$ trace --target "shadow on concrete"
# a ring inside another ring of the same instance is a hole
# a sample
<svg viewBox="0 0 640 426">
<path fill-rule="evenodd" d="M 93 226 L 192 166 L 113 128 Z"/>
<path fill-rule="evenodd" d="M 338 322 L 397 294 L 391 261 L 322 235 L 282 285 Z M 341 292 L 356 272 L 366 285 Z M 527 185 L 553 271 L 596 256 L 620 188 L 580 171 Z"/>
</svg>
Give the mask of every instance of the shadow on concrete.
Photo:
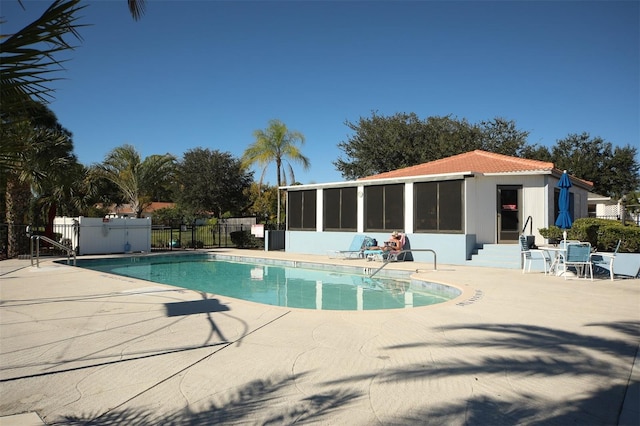
<svg viewBox="0 0 640 426">
<path fill-rule="evenodd" d="M 610 323 L 586 324 L 585 327 L 602 327 L 618 332 L 620 338 L 575 333 L 544 327 L 514 324 L 473 324 L 438 328 L 438 332 L 443 331 L 452 334 L 459 330 L 477 330 L 477 339 L 449 342 L 446 347 L 476 347 L 484 351 L 494 349 L 493 354 L 484 356 L 481 361 L 467 362 L 463 360 L 406 366 L 375 375 L 376 380 L 392 382 L 456 376 L 468 377 L 471 387 L 475 381 L 480 385 L 487 374 L 505 374 L 513 378 L 522 377 L 553 378 L 564 375 L 579 377 L 601 377 L 610 383 L 612 378 L 629 385 L 616 384 L 583 391 L 584 396 L 568 404 L 566 400 L 535 400 L 536 396 L 521 392 L 516 398 L 499 395 L 495 397 L 481 396 L 462 401 L 453 401 L 446 405 L 417 407 L 409 413 L 398 413 L 398 424 L 440 424 L 457 423 L 464 417 L 466 425 L 531 424 L 590 424 L 615 425 L 620 424 L 620 416 L 627 391 L 639 385 L 631 379 L 631 370 L 640 339 L 640 322 L 614 322 Z M 372 375 L 359 375 L 325 384 L 330 385 L 353 383 L 373 379 Z M 387 349 L 432 348 L 434 343 L 416 343 L 387 347 Z M 515 356 L 498 356 L 503 348 L 518 352 Z M 623 357 L 626 362 L 616 362 Z"/>
<path fill-rule="evenodd" d="M 218 299 L 202 299 L 204 300 L 177 302 L 165 303 L 166 312 L 168 317 L 189 315 L 196 314 L 220 312 L 225 311 L 229 311 L 230 309 L 227 305 L 221 304 Z"/>
<path fill-rule="evenodd" d="M 399 416 L 397 424 L 459 424 L 460 419 L 465 419 L 464 425 L 526 425 L 623 425 L 614 419 L 604 418 L 601 408 L 603 403 L 610 400 L 612 396 L 624 393 L 625 386 L 617 385 L 599 390 L 584 398 L 572 401 L 571 405 L 567 405 L 567 401 L 536 401 L 538 406 L 530 404 L 525 405 L 518 402 L 530 398 L 535 398 L 535 395 L 522 394 L 519 400 L 508 400 L 498 397 L 479 396 L 463 401 L 457 401 L 445 406 L 421 408 L 410 413 Z M 639 423 L 629 423 L 629 426 L 636 425 Z"/>
<path fill-rule="evenodd" d="M 215 333 L 222 341 L 226 342 L 227 340 L 220 329 L 212 318 L 211 313 L 229 311 L 230 309 L 227 305 L 221 304 L 217 298 L 209 299 L 207 292 L 199 292 L 202 300 L 165 303 L 166 312 L 168 317 L 177 316 L 182 316 L 207 313 L 207 320 L 210 324 L 211 330 L 206 341 L 209 341 Z M 246 331 L 248 327 L 244 321 L 242 321 Z M 241 341 L 242 337 L 238 340 Z"/>
<path fill-rule="evenodd" d="M 90 414 L 79 417 L 64 417 L 64 425 L 120 425 L 124 424 L 151 425 L 158 424 L 180 426 L 185 425 L 252 424 L 274 425 L 328 421 L 333 411 L 362 396 L 360 392 L 349 390 L 340 390 L 316 394 L 285 405 L 274 404 L 275 399 L 285 393 L 290 395 L 295 384 L 303 375 L 251 381 L 241 388 L 233 395 L 225 397 L 226 401 L 221 403 L 210 402 L 206 408 L 196 412 L 188 407 L 175 413 L 160 415 L 148 410 L 115 409 L 98 416 Z M 264 411 L 269 415 L 263 416 Z"/>
<path fill-rule="evenodd" d="M 103 299 L 110 299 L 125 298 L 135 294 L 163 294 L 175 292 L 180 293 L 185 292 L 185 289 L 155 289 L 151 291 L 147 290 L 124 292 L 115 292 L 91 294 L 76 296 L 44 297 L 38 297 L 30 299 L 2 300 L 0 303 L 3 307 L 7 306 L 12 307 L 18 307 L 36 305 L 59 303 L 93 301 Z"/>
<path fill-rule="evenodd" d="M 208 299 L 207 293 L 199 292 L 201 300 L 165 303 L 167 317 L 181 317 L 194 314 L 206 314 L 206 319 L 210 327 L 210 332 L 202 344 L 171 348 L 163 350 L 147 352 L 132 352 L 122 353 L 120 348 L 124 344 L 137 341 L 139 337 L 135 335 L 128 339 L 115 341 L 104 347 L 91 347 L 89 352 L 80 357 L 59 359 L 54 362 L 44 363 L 40 361 L 11 364 L 3 363 L 0 370 L 7 371 L 33 367 L 45 368 L 49 371 L 7 377 L 0 379 L 0 383 L 53 375 L 112 365 L 122 364 L 138 360 L 164 356 L 170 354 L 208 348 L 217 348 L 226 346 L 230 344 L 212 317 L 211 313 L 231 311 L 229 307 L 220 303 L 218 299 Z M 47 341 L 40 345 L 30 346 L 29 351 L 38 348 L 49 348 L 53 345 L 69 342 L 73 342 L 79 339 L 104 332 L 105 328 L 78 335 L 68 337 L 54 341 Z M 127 329 L 132 326 L 138 326 L 143 323 L 156 321 L 156 316 L 126 323 L 106 329 L 110 332 L 119 329 Z M 91 295 L 71 299 L 77 302 L 85 302 L 107 297 L 121 297 L 127 294 Z M 72 300 L 68 298 L 51 298 L 42 303 L 36 299 L 31 300 L 28 304 L 53 303 Z M 244 320 L 233 317 L 243 325 L 244 333 L 234 342 L 240 344 L 248 330 L 248 326 Z M 158 331 L 169 328 L 182 320 L 177 318 L 170 324 L 163 325 L 147 334 L 151 335 Z M 220 342 L 210 342 L 214 335 L 218 336 Z M 20 306 L 21 301 L 16 301 L 10 306 Z M 84 365 L 68 366 L 72 363 L 84 363 Z M 109 350 L 117 350 L 121 351 L 116 353 Z"/>
<path fill-rule="evenodd" d="M 216 349 L 220 347 L 228 346 L 229 342 L 218 342 L 203 345 L 191 346 L 171 349 L 145 354 L 130 354 L 126 358 L 114 360 L 108 360 L 101 362 L 97 362 L 95 357 L 89 359 L 93 361 L 92 363 L 75 367 L 56 369 L 52 371 L 41 372 L 4 378 L 0 379 L 0 383 L 13 382 L 25 379 L 29 379 L 41 377 L 54 376 L 60 374 L 85 370 L 90 370 L 99 367 L 124 364 L 144 359 L 150 359 L 176 353 L 198 350 L 205 348 L 212 348 Z M 40 363 L 28 363 L 18 366 L 10 366 L 5 369 L 27 367 L 36 365 L 41 366 L 45 364 Z M 65 364 L 76 360 L 67 360 L 63 363 Z M 58 365 L 56 364 L 48 364 L 51 365 Z"/>
</svg>

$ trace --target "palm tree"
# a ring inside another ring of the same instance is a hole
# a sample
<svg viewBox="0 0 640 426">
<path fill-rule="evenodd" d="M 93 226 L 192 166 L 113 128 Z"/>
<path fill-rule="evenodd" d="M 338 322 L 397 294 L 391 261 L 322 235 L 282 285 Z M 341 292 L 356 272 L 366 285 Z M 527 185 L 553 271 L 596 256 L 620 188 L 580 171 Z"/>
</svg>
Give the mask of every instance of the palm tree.
<svg viewBox="0 0 640 426">
<path fill-rule="evenodd" d="M 142 161 L 140 155 L 133 146 L 126 144 L 112 150 L 106 157 L 103 163 L 95 165 L 92 169 L 92 173 L 95 177 L 107 179 L 118 187 L 138 218 L 141 217 L 143 211 L 153 201 L 152 196 L 155 186 L 164 184 L 172 177 L 175 171 L 176 159 L 173 155 L 168 154 L 160 155 L 151 155 Z"/>
<path fill-rule="evenodd" d="M 90 216 L 89 211 L 100 201 L 97 188 L 89 178 L 89 169 L 78 162 L 74 160 L 62 169 L 63 173 L 59 173 L 51 179 L 44 182 L 36 196 L 35 205 L 42 217 L 46 218 L 45 235 L 53 236 L 53 221 L 56 216 L 74 217 L 79 216 Z"/>
<path fill-rule="evenodd" d="M 310 162 L 308 158 L 304 156 L 296 145 L 298 142 L 302 145 L 305 140 L 304 135 L 296 131 L 289 131 L 284 123 L 276 119 L 270 120 L 267 129 L 254 131 L 255 142 L 244 151 L 242 158 L 242 163 L 245 168 L 255 164 L 263 168 L 260 179 L 261 184 L 267 169 L 270 164 L 275 162 L 277 174 L 277 224 L 280 225 L 280 212 L 281 208 L 280 195 L 280 186 L 287 183 L 287 174 L 284 169 L 288 170 L 291 184 L 295 182 L 295 178 L 293 168 L 290 162 L 294 162 L 301 163 L 305 171 L 310 167 Z"/>
<path fill-rule="evenodd" d="M 33 192 L 44 182 L 53 178 L 69 160 L 70 134 L 62 130 L 54 118 L 55 124 L 41 122 L 44 105 L 52 98 L 51 82 L 56 80 L 55 71 L 63 69 L 59 54 L 74 48 L 67 41 L 69 35 L 81 40 L 77 30 L 81 26 L 76 23 L 78 12 L 85 6 L 78 6 L 79 0 L 55 0 L 40 17 L 14 34 L 0 36 L 0 117 L 0 182 L 5 200 L 5 220 L 10 225 L 25 224 Z M 7 253 L 10 258 L 19 254 L 17 228 L 9 225 Z M 63 151 L 62 157 L 54 156 Z"/>
<path fill-rule="evenodd" d="M 2 140 L 0 147 L 0 171 L 6 171 L 10 169 L 20 170 L 19 154 L 25 150 L 24 142 L 29 138 L 21 137 L 7 138 L 6 135 L 17 135 L 16 129 L 9 131 L 7 127 L 18 126 L 23 130 L 29 125 L 22 122 L 29 121 L 34 112 L 33 107 L 36 103 L 45 104 L 52 98 L 53 89 L 48 84 L 57 79 L 53 73 L 57 70 L 62 70 L 62 61 L 56 57 L 64 51 L 72 50 L 73 46 L 66 41 L 66 36 L 70 34 L 80 41 L 81 38 L 77 30 L 81 25 L 76 23 L 78 12 L 85 6 L 78 6 L 79 0 L 55 0 L 39 18 L 14 34 L 8 35 L 0 35 L 0 88 L 0 120 Z"/>
<path fill-rule="evenodd" d="M 54 113 L 43 104 L 29 100 L 27 108 L 32 111 L 30 119 L 13 120 L 10 125 L 3 125 L 0 134 L 3 141 L 13 141 L 22 148 L 19 151 L 6 158 L 7 165 L 2 174 L 2 189 L 5 201 L 5 220 L 11 225 L 22 225 L 28 223 L 29 207 L 32 200 L 46 193 L 52 193 L 51 188 L 57 188 L 58 194 L 64 194 L 71 183 L 69 179 L 69 171 L 78 161 L 72 153 L 73 149 L 71 133 L 59 124 Z M 18 247 L 17 228 L 9 225 L 8 232 L 9 243 L 7 249 L 9 258 L 16 255 L 26 247 Z M 48 197 L 47 208 L 55 214 L 56 205 L 61 201 L 60 197 Z M 52 233 L 52 218 L 49 229 Z"/>
<path fill-rule="evenodd" d="M 58 125 L 54 115 L 55 125 L 37 122 L 42 119 L 42 109 L 54 96 L 50 83 L 56 80 L 55 72 L 63 69 L 60 54 L 75 48 L 68 41 L 70 35 L 81 41 L 78 29 L 82 26 L 77 23 L 79 11 L 86 6 L 79 6 L 80 0 L 55 0 L 38 18 L 14 34 L 0 34 L 0 146 L 0 193 L 4 194 L 4 204 L 0 203 L 4 210 L 6 222 L 12 225 L 26 223 L 28 208 L 34 193 L 38 194 L 40 203 L 44 203 L 51 214 L 63 197 L 74 196 L 71 186 L 79 183 L 68 178 L 70 174 L 61 171 L 79 170 L 77 161 L 72 154 L 71 134 Z M 16 227 L 8 226 L 8 255 L 12 257 L 19 253 Z M 144 11 L 144 0 L 128 0 L 133 19 L 139 19 Z M 0 18 L 0 24 L 6 22 Z"/>
</svg>

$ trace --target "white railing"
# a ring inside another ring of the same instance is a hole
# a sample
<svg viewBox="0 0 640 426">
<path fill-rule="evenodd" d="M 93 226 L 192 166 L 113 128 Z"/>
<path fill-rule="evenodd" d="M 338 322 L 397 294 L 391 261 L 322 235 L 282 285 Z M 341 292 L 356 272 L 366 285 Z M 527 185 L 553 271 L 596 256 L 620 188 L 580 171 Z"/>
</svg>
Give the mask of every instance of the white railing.
<svg viewBox="0 0 640 426">
<path fill-rule="evenodd" d="M 76 266 L 76 255 L 75 250 L 45 236 L 39 235 L 33 235 L 30 239 L 31 266 L 34 266 L 34 257 L 35 259 L 35 266 L 39 268 L 40 243 L 40 239 L 66 252 L 67 256 L 67 264 L 71 264 L 70 263 L 71 256 L 73 259 L 73 265 Z M 35 257 L 34 254 L 34 240 L 35 242 Z"/>
</svg>

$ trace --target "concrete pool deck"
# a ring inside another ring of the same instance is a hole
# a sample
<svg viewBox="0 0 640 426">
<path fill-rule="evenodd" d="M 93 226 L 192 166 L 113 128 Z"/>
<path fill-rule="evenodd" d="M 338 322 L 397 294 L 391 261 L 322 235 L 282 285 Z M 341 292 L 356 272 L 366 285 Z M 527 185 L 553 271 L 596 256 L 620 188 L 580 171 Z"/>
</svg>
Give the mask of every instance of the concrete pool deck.
<svg viewBox="0 0 640 426">
<path fill-rule="evenodd" d="M 40 268 L 31 268 L 29 260 L 0 260 L 0 425 L 25 424 L 293 424 L 445 424 L 452 425 L 541 424 L 638 425 L 640 417 L 640 365 L 635 361 L 640 343 L 640 279 L 587 281 L 512 270 L 443 265 L 433 272 L 432 264 L 413 262 L 392 263 L 388 267 L 413 271 L 426 280 L 454 285 L 464 291 L 459 299 L 430 307 L 382 311 L 343 312 L 306 310 L 269 306 L 56 264 L 49 260 L 41 261 Z M 226 254 L 372 267 L 371 262 L 273 252 L 213 250 Z"/>
</svg>

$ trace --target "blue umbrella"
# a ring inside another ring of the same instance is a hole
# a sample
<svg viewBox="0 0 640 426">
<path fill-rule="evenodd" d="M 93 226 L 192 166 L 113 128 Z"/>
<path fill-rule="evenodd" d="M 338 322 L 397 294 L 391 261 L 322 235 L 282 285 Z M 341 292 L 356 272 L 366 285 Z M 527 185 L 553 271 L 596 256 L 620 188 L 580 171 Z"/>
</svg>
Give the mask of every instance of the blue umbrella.
<svg viewBox="0 0 640 426">
<path fill-rule="evenodd" d="M 566 230 L 572 227 L 572 219 L 569 211 L 570 203 L 569 189 L 572 185 L 567 173 L 565 169 L 557 185 L 560 190 L 558 201 L 559 214 L 554 224 L 564 230 L 563 234 L 566 241 Z"/>
</svg>

